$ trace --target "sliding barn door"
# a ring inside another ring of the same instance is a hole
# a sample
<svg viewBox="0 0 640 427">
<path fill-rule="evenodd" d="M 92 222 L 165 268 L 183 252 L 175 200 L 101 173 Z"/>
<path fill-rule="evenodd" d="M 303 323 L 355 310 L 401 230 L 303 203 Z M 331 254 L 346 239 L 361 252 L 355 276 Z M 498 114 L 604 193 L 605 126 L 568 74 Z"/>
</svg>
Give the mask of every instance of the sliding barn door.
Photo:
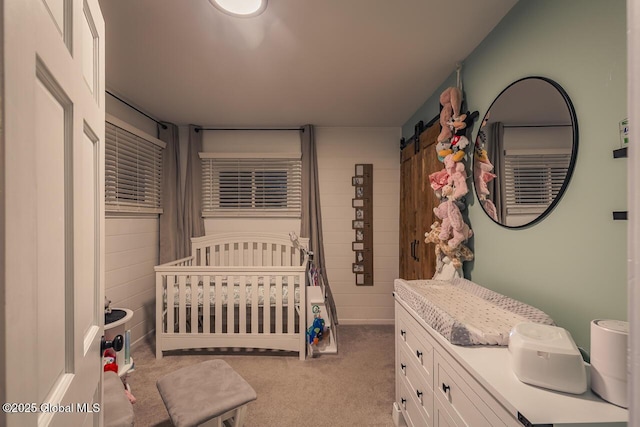
<svg viewBox="0 0 640 427">
<path fill-rule="evenodd" d="M 102 426 L 101 400 L 102 359 L 99 345 L 103 334 L 104 218 L 104 23 L 97 0 L 4 0 L 3 5 L 3 22 L 5 177 L 5 249 L 6 323 L 2 325 L 6 339 L 5 354 L 1 355 L 6 375 L 5 401 L 15 404 L 0 422 L 10 427 L 36 426 Z"/>
<path fill-rule="evenodd" d="M 400 277 L 406 279 L 431 279 L 435 273 L 435 245 L 424 243 L 425 233 L 429 231 L 431 224 L 437 219 L 432 209 L 440 203 L 429 184 L 429 175 L 443 168 L 443 164 L 438 160 L 435 146 L 440 129 L 440 124 L 436 123 L 422 132 L 417 141 L 412 142 L 404 148 L 401 154 L 401 195 L 400 218 Z"/>
</svg>

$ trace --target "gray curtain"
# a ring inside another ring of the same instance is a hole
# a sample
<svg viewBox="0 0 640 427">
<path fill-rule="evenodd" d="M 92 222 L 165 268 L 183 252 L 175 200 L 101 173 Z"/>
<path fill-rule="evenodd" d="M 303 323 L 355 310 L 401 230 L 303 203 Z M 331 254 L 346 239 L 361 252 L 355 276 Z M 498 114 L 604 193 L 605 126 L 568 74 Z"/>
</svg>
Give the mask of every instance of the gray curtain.
<svg viewBox="0 0 640 427">
<path fill-rule="evenodd" d="M 503 223 L 506 215 L 506 206 L 503 202 L 505 189 L 503 184 L 504 176 L 504 126 L 502 122 L 496 122 L 489 125 L 488 148 L 488 155 L 490 160 L 494 167 L 493 172 L 497 177 L 488 184 L 488 189 L 490 193 L 489 197 L 493 202 L 496 208 L 498 222 Z"/>
<path fill-rule="evenodd" d="M 189 127 L 188 150 L 186 170 L 185 189 L 183 228 L 184 232 L 183 245 L 185 256 L 191 255 L 191 238 L 203 236 L 205 233 L 201 204 L 202 186 L 201 161 L 198 154 L 202 151 L 202 132 L 197 126 L 191 125 Z"/>
<path fill-rule="evenodd" d="M 158 133 L 159 139 L 166 143 L 162 159 L 162 204 L 163 212 L 160 216 L 159 236 L 160 242 L 159 260 L 161 264 L 185 257 L 183 242 L 183 216 L 182 195 L 180 183 L 180 171 L 179 138 L 178 127 L 170 123 L 158 124 Z"/>
<path fill-rule="evenodd" d="M 313 125 L 306 125 L 301 128 L 300 134 L 301 138 L 302 164 L 302 208 L 301 229 L 300 233 L 301 237 L 308 237 L 310 240 L 310 249 L 314 254 L 314 263 L 316 267 L 321 273 L 324 282 L 329 306 L 333 319 L 333 324 L 338 325 L 337 313 L 329 283 L 325 266 L 320 199 L 316 145 Z"/>
</svg>

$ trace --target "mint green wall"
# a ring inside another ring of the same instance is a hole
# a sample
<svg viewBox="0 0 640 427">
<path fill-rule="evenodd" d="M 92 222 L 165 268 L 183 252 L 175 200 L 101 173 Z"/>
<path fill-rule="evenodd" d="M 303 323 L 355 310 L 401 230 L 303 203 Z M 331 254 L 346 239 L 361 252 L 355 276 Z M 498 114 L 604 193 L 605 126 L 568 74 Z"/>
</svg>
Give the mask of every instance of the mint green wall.
<svg viewBox="0 0 640 427">
<path fill-rule="evenodd" d="M 485 215 L 476 198 L 470 194 L 469 220 L 475 234 L 472 242 L 476 259 L 466 267 L 470 278 L 479 284 L 540 308 L 570 332 L 579 346 L 590 349 L 590 320 L 597 318 L 627 319 L 626 243 L 627 221 L 612 221 L 612 210 L 626 210 L 626 159 L 613 159 L 612 150 L 619 147 L 618 122 L 626 116 L 626 6 L 624 0 L 591 1 L 575 0 L 538 0 L 519 2 L 463 63 L 462 74 L 467 108 L 481 112 L 470 139 L 474 139 L 481 119 L 493 100 L 507 85 L 520 78 L 535 75 L 547 77 L 562 85 L 575 105 L 579 128 L 579 147 L 575 172 L 563 198 L 551 214 L 538 224 L 522 230 L 510 230 L 498 226 Z M 403 137 L 412 136 L 415 122 L 433 118 L 439 110 L 438 96 L 445 87 L 455 85 L 455 73 L 454 72 L 403 127 Z"/>
</svg>

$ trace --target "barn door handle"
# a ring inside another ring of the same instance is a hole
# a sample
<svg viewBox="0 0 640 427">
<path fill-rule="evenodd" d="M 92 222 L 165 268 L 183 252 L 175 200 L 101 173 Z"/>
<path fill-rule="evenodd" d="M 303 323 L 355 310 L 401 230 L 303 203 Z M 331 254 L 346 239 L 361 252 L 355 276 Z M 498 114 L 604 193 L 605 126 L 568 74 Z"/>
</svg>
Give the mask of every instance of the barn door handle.
<svg viewBox="0 0 640 427">
<path fill-rule="evenodd" d="M 416 259 L 415 252 L 415 240 L 411 242 L 411 256 L 414 260 Z"/>
<path fill-rule="evenodd" d="M 417 261 L 419 261 L 419 257 L 417 255 L 417 247 L 419 243 L 419 241 L 417 240 L 415 240 L 414 251 L 414 259 Z"/>
<path fill-rule="evenodd" d="M 100 356 L 104 355 L 104 351 L 107 349 L 112 348 L 117 352 L 123 348 L 124 341 L 122 335 L 116 335 L 112 341 L 107 341 L 103 335 L 101 339 L 100 352 Z"/>
</svg>

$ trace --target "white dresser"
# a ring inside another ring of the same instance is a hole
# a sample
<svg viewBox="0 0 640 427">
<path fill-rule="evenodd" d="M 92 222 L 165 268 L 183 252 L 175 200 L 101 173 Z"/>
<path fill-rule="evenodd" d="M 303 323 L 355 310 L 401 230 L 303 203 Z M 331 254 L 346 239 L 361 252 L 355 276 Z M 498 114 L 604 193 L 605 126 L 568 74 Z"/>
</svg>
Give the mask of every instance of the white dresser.
<svg viewBox="0 0 640 427">
<path fill-rule="evenodd" d="M 470 426 L 474 427 L 576 425 L 591 423 L 625 423 L 628 417 L 628 411 L 608 403 L 596 396 L 590 391 L 581 395 L 575 395 L 549 391 L 520 382 L 511 371 L 508 348 L 491 346 L 481 347 L 465 347 L 453 345 L 429 326 L 395 294 L 396 345 L 396 407 L 400 408 L 404 422 L 410 426 Z"/>
</svg>

